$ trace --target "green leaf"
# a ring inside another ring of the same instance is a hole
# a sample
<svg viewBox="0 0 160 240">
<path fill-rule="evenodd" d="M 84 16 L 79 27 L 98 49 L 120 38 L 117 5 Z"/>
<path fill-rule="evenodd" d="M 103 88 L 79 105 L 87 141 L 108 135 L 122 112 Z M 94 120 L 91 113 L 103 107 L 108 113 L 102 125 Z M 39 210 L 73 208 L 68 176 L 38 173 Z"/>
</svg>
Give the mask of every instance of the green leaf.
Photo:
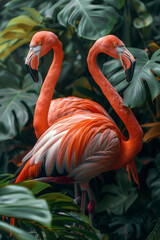
<svg viewBox="0 0 160 240">
<path fill-rule="evenodd" d="M 117 21 L 117 13 L 115 9 L 116 8 L 121 8 L 124 3 L 124 1 L 110 0 L 105 0 L 103 4 L 93 4 L 91 0 L 70 0 L 72 1 L 66 0 L 60 0 L 51 8 L 50 13 L 53 16 L 58 13 L 57 17 L 60 24 L 66 27 L 70 25 L 76 29 L 78 35 L 84 38 L 95 40 L 109 33 L 113 28 Z"/>
<path fill-rule="evenodd" d="M 15 239 L 22 240 L 35 240 L 38 238 L 36 238 L 32 235 L 23 230 L 18 228 L 14 226 L 11 226 L 10 224 L 0 221 L 0 229 L 1 229 L 10 233 L 13 233 L 11 234 L 17 238 Z"/>
<path fill-rule="evenodd" d="M 74 203 L 73 199 L 61 193 L 46 193 L 48 194 L 44 194 L 39 197 L 41 200 L 41 198 L 45 199 L 50 207 L 55 211 L 59 210 L 60 209 L 64 209 L 76 211 L 80 211 L 80 209 L 78 205 Z"/>
<path fill-rule="evenodd" d="M 32 37 L 32 36 L 38 31 L 34 29 L 39 29 L 43 30 L 44 26 L 42 25 L 43 19 L 43 18 L 39 13 L 39 12 L 32 8 L 27 7 L 23 7 L 23 14 L 14 18 L 11 19 L 6 26 L 2 32 L 1 30 L 0 37 L 0 55 L 1 61 L 3 61 L 16 49 L 22 45 L 30 41 Z"/>
<path fill-rule="evenodd" d="M 21 24 L 27 25 L 33 27 L 35 27 L 37 24 L 37 22 L 31 19 L 29 16 L 25 15 L 21 15 L 15 18 L 11 19 L 7 25 L 7 28 L 14 25 Z"/>
<path fill-rule="evenodd" d="M 6 88 L 0 89 L 0 133 L 1 131 L 0 137 L 0 141 L 3 141 L 9 139 L 17 134 L 17 131 L 16 122 L 18 122 L 18 127 L 21 132 L 22 127 L 26 124 L 26 123 L 28 119 L 28 111 L 26 107 L 24 106 L 26 105 L 31 108 L 35 105 L 38 97 L 36 88 L 40 88 L 41 83 L 37 84 L 33 82 L 28 74 L 27 74 L 24 79 L 22 87 L 16 88 Z M 11 78 L 8 82 L 13 80 Z"/>
<path fill-rule="evenodd" d="M 50 226 L 51 224 L 51 215 L 47 204 L 45 200 L 41 199 L 36 199 L 31 192 L 26 188 L 14 185 L 9 185 L 0 189 L 0 213 L 2 216 L 6 216 L 16 218 L 20 218 L 35 221 L 46 226 Z"/>
<path fill-rule="evenodd" d="M 32 180 L 29 180 L 22 182 L 17 185 L 19 185 L 27 188 L 32 191 L 32 192 L 34 195 L 39 193 L 44 190 L 48 188 L 51 188 L 51 186 L 47 183 L 40 182 Z"/>
<path fill-rule="evenodd" d="M 159 71 L 160 66 L 159 61 L 160 63 L 160 50 L 157 50 L 149 60 L 147 53 L 143 50 L 134 48 L 128 48 L 132 55 L 136 57 L 136 64 L 134 73 L 133 78 L 130 84 L 126 82 L 124 70 L 120 66 L 121 64 L 119 60 L 112 60 L 106 64 L 104 64 L 103 69 L 102 68 L 104 74 L 115 88 L 118 91 L 125 90 L 124 93 L 124 99 L 123 104 L 131 108 L 144 104 L 146 100 L 148 90 L 149 88 L 149 90 L 150 94 L 153 101 L 160 93 L 160 84 L 157 79 L 155 75 L 156 74 L 159 78 L 160 76 L 160 69 Z M 149 86 L 147 90 L 145 83 Z"/>
<path fill-rule="evenodd" d="M 102 193 L 105 193 L 105 195 L 101 201 L 100 202 L 96 207 L 96 211 L 99 212 L 107 211 L 108 213 L 112 213 L 116 215 L 121 215 L 125 213 L 133 203 L 136 199 L 138 195 L 137 190 L 137 189 L 132 187 L 131 183 L 129 182 L 127 174 L 117 174 L 116 177 L 116 186 L 115 184 L 105 185 L 102 190 Z"/>
<path fill-rule="evenodd" d="M 33 20 L 37 23 L 41 23 L 42 19 L 43 19 L 41 15 L 40 15 L 38 11 L 37 12 L 34 8 L 26 7 L 22 7 L 22 11 L 23 9 L 24 11 L 25 12 L 31 16 L 32 16 Z"/>
<path fill-rule="evenodd" d="M 131 83 L 124 93 L 124 99 L 123 104 L 126 106 L 131 107 L 143 105 L 146 100 L 147 92 L 146 94 L 147 90 L 145 87 L 144 80 L 147 84 L 151 95 L 152 101 L 160 94 L 160 84 L 151 70 L 155 71 L 158 76 L 160 76 L 160 72 L 156 71 L 157 67 L 158 69 L 160 66 L 158 62 L 160 61 L 160 50 L 156 51 L 153 55 L 150 60 L 144 50 L 136 49 L 130 49 L 131 53 L 136 57 L 136 66 L 134 75 Z"/>
<path fill-rule="evenodd" d="M 15 175 L 11 174 L 0 174 L 0 187 L 4 187 L 3 186 L 8 184 L 10 179 Z"/>
</svg>

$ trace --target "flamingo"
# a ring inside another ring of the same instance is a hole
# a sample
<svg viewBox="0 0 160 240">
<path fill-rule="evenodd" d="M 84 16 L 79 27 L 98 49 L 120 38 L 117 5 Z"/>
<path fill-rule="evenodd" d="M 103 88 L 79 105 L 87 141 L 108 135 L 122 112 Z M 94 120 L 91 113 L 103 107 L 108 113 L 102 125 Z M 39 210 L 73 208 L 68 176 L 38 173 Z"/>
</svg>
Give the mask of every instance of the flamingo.
<svg viewBox="0 0 160 240">
<path fill-rule="evenodd" d="M 91 100 L 87 99 L 83 99 L 76 97 L 67 97 L 59 98 L 52 100 L 53 95 L 55 88 L 55 86 L 59 78 L 62 66 L 63 58 L 63 50 L 62 45 L 58 38 L 54 33 L 47 31 L 40 31 L 35 34 L 32 39 L 30 43 L 30 49 L 26 58 L 25 64 L 31 76 L 35 82 L 38 82 L 38 74 L 39 58 L 43 57 L 46 53 L 53 49 L 54 53 L 54 58 L 51 65 L 47 75 L 44 81 L 36 106 L 34 116 L 33 125 L 37 139 L 51 126 L 60 118 L 68 115 L 80 113 L 85 112 L 92 112 L 99 113 L 108 117 L 110 117 L 104 108 L 99 104 Z M 80 199 L 79 195 L 78 186 L 75 182 L 75 200 L 76 202 Z M 56 182 L 60 182 L 61 178 L 57 178 L 53 180 Z M 62 178 L 70 182 L 70 180 Z"/>
<path fill-rule="evenodd" d="M 15 175 L 15 184 L 30 178 L 50 178 L 58 176 L 65 176 L 72 182 L 80 184 L 82 194 L 81 209 L 84 214 L 85 210 L 86 191 L 90 201 L 88 207 L 89 215 L 92 221 L 95 201 L 89 185 L 90 180 L 104 172 L 119 169 L 127 166 L 129 178 L 131 172 L 136 183 L 139 184 L 134 158 L 142 148 L 143 132 L 131 109 L 123 105 L 123 100 L 110 83 L 104 76 L 98 67 L 96 61 L 98 54 L 102 52 L 120 60 L 126 72 L 127 80 L 132 78 L 135 59 L 127 49 L 122 41 L 113 35 L 108 35 L 97 40 L 90 50 L 87 58 L 88 68 L 94 80 L 99 86 L 115 111 L 119 116 L 127 128 L 129 135 L 128 139 L 125 138 L 110 116 L 102 111 L 103 113 L 91 111 L 81 111 L 73 112 L 69 114 L 65 114 L 55 121 L 49 127 L 47 120 L 49 108 L 51 101 L 51 97 L 55 84 L 51 78 L 50 72 L 53 64 L 60 72 L 60 68 L 56 63 L 62 60 L 62 54 L 58 55 L 59 49 L 62 49 L 61 44 L 55 42 L 55 38 L 46 38 L 45 33 L 36 38 L 33 37 L 31 44 L 31 52 L 26 61 L 34 78 L 37 82 L 37 69 L 39 56 L 43 56 L 47 51 L 49 47 L 45 47 L 46 44 L 53 47 L 55 53 L 53 62 L 47 75 L 48 83 L 45 79 L 42 89 L 44 96 L 39 97 L 38 102 L 38 106 L 35 112 L 37 118 L 34 122 L 40 130 L 39 139 L 31 151 L 25 156 L 23 164 Z M 59 75 L 55 70 L 56 80 Z"/>
<path fill-rule="evenodd" d="M 105 109 L 99 104 L 91 100 L 87 99 L 83 99 L 76 97 L 67 97 L 59 98 L 52 100 L 53 95 L 55 88 L 55 86 L 60 76 L 63 59 L 63 50 L 62 45 L 58 38 L 54 33 L 47 31 L 40 31 L 35 34 L 32 39 L 30 43 L 30 49 L 26 58 L 25 64 L 34 81 L 38 83 L 38 71 L 39 59 L 52 49 L 53 49 L 54 53 L 54 58 L 51 65 L 47 75 L 44 81 L 36 106 L 34 116 L 33 125 L 37 139 L 55 122 L 62 117 L 84 111 L 85 112 L 93 112 L 103 114 L 109 117 Z"/>
</svg>

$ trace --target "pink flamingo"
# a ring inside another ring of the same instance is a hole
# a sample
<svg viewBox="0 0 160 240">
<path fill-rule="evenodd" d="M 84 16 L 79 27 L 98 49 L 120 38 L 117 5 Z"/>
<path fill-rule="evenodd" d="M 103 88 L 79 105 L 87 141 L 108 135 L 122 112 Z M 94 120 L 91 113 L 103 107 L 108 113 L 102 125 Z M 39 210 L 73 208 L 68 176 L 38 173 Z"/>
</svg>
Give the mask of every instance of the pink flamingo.
<svg viewBox="0 0 160 240">
<path fill-rule="evenodd" d="M 115 169 L 119 169 L 126 166 L 130 177 L 129 171 L 130 169 L 136 183 L 139 184 L 138 177 L 134 161 L 134 158 L 141 149 L 142 145 L 143 132 L 140 126 L 131 110 L 123 105 L 123 100 L 102 73 L 98 67 L 96 61 L 97 55 L 102 52 L 115 58 L 120 59 L 125 70 L 128 79 L 132 77 L 135 60 L 131 54 L 126 48 L 123 42 L 113 35 L 109 35 L 99 39 L 90 50 L 87 58 L 88 66 L 90 72 L 96 82 L 100 87 L 114 109 L 124 123 L 129 133 L 129 140 L 126 139 L 108 114 L 98 112 L 82 111 L 82 113 L 79 109 L 77 113 L 66 114 L 57 120 L 49 127 L 46 117 L 48 113 L 55 85 L 52 80 L 51 71 L 53 65 L 58 67 L 55 71 L 56 79 L 58 78 L 60 70 L 58 66 L 58 62 L 62 62 L 62 54 L 58 55 L 58 51 L 62 52 L 62 47 L 57 38 L 52 34 L 48 37 L 43 33 L 32 39 L 31 46 L 31 52 L 27 58 L 26 62 L 29 66 L 34 78 L 37 80 L 37 73 L 31 69 L 38 69 L 38 57 L 47 53 L 48 49 L 53 48 L 55 53 L 53 62 L 47 75 L 48 83 L 45 79 L 41 92 L 38 102 L 38 107 L 35 112 L 38 118 L 34 121 L 36 132 L 39 132 L 39 138 L 36 144 L 29 154 L 23 159 L 24 163 L 16 175 L 16 183 L 29 178 L 51 178 L 57 175 L 66 175 L 71 182 L 79 183 L 82 190 L 82 200 L 81 207 L 83 212 L 85 212 L 85 200 L 87 191 L 90 201 L 88 207 L 90 218 L 92 219 L 95 201 L 89 185 L 89 181 L 102 173 Z"/>
</svg>

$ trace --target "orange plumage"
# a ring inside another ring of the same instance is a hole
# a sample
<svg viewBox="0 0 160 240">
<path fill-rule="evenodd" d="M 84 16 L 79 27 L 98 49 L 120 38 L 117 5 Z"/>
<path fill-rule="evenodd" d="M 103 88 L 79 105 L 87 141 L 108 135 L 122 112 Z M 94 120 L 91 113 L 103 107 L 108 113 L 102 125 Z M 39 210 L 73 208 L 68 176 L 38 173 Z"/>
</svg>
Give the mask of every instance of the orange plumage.
<svg viewBox="0 0 160 240">
<path fill-rule="evenodd" d="M 135 181 L 138 183 L 138 177 L 133 159 L 141 149 L 143 134 L 141 128 L 131 110 L 123 105 L 123 100 L 102 73 L 98 67 L 96 61 L 97 56 L 101 51 L 113 57 L 121 60 L 123 66 L 126 72 L 127 81 L 132 78 L 135 59 L 125 47 L 122 41 L 113 35 L 109 35 L 98 40 L 96 42 L 90 50 L 87 59 L 89 70 L 94 79 L 100 87 L 112 106 L 124 123 L 129 133 L 129 138 L 127 141 L 114 122 L 104 109 L 98 104 L 90 100 L 71 97 L 59 99 L 52 101 L 52 97 L 56 82 L 59 76 L 63 57 L 62 47 L 56 35 L 50 32 L 44 32 L 36 33 L 31 42 L 31 51 L 28 55 L 26 61 L 32 71 L 32 68 L 37 69 L 37 56 L 40 57 L 47 53 L 52 47 L 54 51 L 54 59 L 43 85 L 35 110 L 34 125 L 38 140 L 31 152 L 22 160 L 27 162 L 18 176 L 16 182 L 19 182 L 29 178 L 52 177 L 60 175 L 65 175 L 81 185 L 82 193 L 82 209 L 84 212 L 85 193 L 87 190 L 90 200 L 89 209 L 90 217 L 92 218 L 94 203 L 94 199 L 89 186 L 89 181 L 96 176 L 102 173 L 110 170 L 117 169 L 127 166 L 127 170 L 131 169 Z M 37 74 L 32 72 L 33 78 L 37 79 Z M 53 81 L 53 74 L 56 80 Z M 41 41 L 41 45 L 37 44 Z"/>
</svg>

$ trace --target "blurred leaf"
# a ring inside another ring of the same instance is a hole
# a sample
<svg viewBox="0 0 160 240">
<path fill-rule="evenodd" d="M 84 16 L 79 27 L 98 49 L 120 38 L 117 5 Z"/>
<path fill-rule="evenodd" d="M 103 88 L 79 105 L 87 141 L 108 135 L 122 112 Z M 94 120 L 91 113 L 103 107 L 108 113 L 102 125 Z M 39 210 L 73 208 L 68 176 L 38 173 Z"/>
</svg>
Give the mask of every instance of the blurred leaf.
<svg viewBox="0 0 160 240">
<path fill-rule="evenodd" d="M 35 195 L 41 192 L 42 191 L 48 189 L 46 188 L 51 188 L 51 186 L 47 183 L 40 182 L 32 180 L 27 180 L 18 184 L 19 185 L 27 188 L 31 191 L 33 191 L 31 192 Z"/>
<path fill-rule="evenodd" d="M 147 132 L 146 134 L 145 132 L 144 139 L 143 137 L 144 142 L 148 142 L 156 138 L 159 138 L 160 136 L 160 122 L 156 122 L 154 123 L 149 123 L 143 124 L 140 126 L 145 127 L 151 127 Z"/>
<path fill-rule="evenodd" d="M 13 236 L 17 238 L 15 239 L 22 240 L 36 240 L 37 238 L 23 230 L 14 226 L 12 226 L 9 224 L 5 222 L 1 222 L 0 220 L 0 227 L 1 229 L 10 233 L 12 233 Z"/>
<path fill-rule="evenodd" d="M 147 227 L 149 230 L 149 226 L 147 226 L 146 217 L 147 217 L 145 212 L 143 211 L 142 210 L 141 214 L 139 210 L 137 215 L 137 208 L 135 212 L 132 212 L 132 215 L 126 216 L 127 215 L 119 216 L 114 216 L 112 217 L 112 221 L 113 222 L 109 223 L 110 228 L 111 226 L 113 239 L 141 239 L 141 236 L 143 236 L 142 240 L 143 238 L 144 240 L 144 235 L 146 231 Z"/>
<path fill-rule="evenodd" d="M 3 141 L 9 139 L 17 134 L 17 131 L 16 122 L 18 122 L 18 127 L 21 132 L 22 127 L 26 124 L 26 123 L 28 119 L 28 111 L 26 107 L 24 106 L 26 105 L 31 108 L 32 107 L 36 104 L 36 101 L 38 97 L 37 92 L 41 85 L 41 81 L 37 84 L 33 82 L 28 74 L 27 74 L 24 79 L 22 87 L 16 88 L 6 88 L 0 89 L 0 130 L 1 134 L 0 137 L 0 141 Z M 8 79 L 8 83 L 9 85 L 9 81 Z M 9 80 L 12 81 L 12 79 Z"/>
<path fill-rule="evenodd" d="M 159 240 L 160 234 L 160 221 L 159 218 L 155 225 L 152 231 L 146 239 L 147 240 L 155 240 L 155 239 Z"/>
<path fill-rule="evenodd" d="M 51 220 L 52 218 L 47 204 L 45 200 L 41 199 L 35 199 L 35 198 L 31 192 L 26 188 L 14 185 L 9 185 L 0 189 L 0 214 L 3 216 L 26 219 L 38 222 L 46 226 L 51 226 Z"/>
<path fill-rule="evenodd" d="M 27 7 L 23 7 L 23 11 L 29 15 L 21 15 L 10 20 L 5 28 L 0 34 L 0 55 L 1 61 L 2 61 L 17 48 L 23 44 L 29 42 L 32 37 L 37 31 L 34 30 L 35 27 L 39 27 L 40 29 L 40 25 L 43 19 L 38 12 L 34 9 Z"/>
<path fill-rule="evenodd" d="M 145 5 L 142 1 L 138 0 L 132 0 L 133 5 L 135 8 L 138 15 L 139 16 L 135 19 L 134 19 L 133 23 L 135 27 L 139 29 L 139 28 L 143 28 L 148 26 L 152 24 L 153 20 L 152 16 L 147 10 Z"/>
<path fill-rule="evenodd" d="M 149 90 L 151 95 L 152 101 L 160 94 L 160 84 L 156 77 L 155 76 L 155 74 L 160 78 L 160 63 L 159 65 L 160 59 L 160 50 L 156 51 L 152 56 L 150 60 L 149 59 L 147 54 L 144 50 L 132 48 L 128 48 L 131 53 L 136 57 L 136 64 L 134 73 L 133 78 L 130 84 L 127 83 L 125 79 L 125 75 L 124 71 L 121 67 L 121 64 L 119 60 L 113 60 L 103 65 L 103 72 L 105 76 L 107 76 L 112 85 L 114 86 L 117 91 L 120 91 L 126 89 L 124 92 L 124 99 L 123 104 L 131 108 L 144 104 L 146 100 L 148 90 L 145 86 L 145 83 L 147 83 Z M 155 72 L 154 75 L 153 71 Z"/>
<path fill-rule="evenodd" d="M 10 179 L 14 176 L 11 174 L 0 174 L 0 188 L 3 187 L 3 186 L 8 184 Z"/>
<path fill-rule="evenodd" d="M 154 42 L 150 42 L 148 45 L 150 49 L 152 52 L 153 53 L 157 51 L 159 48 L 160 50 L 160 46 L 158 45 Z"/>
<path fill-rule="evenodd" d="M 63 210 L 62 209 L 74 210 L 75 211 L 80 211 L 80 209 L 78 205 L 74 203 L 73 199 L 61 193 L 48 193 L 47 195 L 47 193 L 42 195 L 38 198 L 42 198 L 46 200 L 48 204 L 54 211 L 58 211 L 59 209 Z"/>
<path fill-rule="evenodd" d="M 104 0 L 102 4 L 94 4 L 92 0 L 70 0 L 60 0 L 51 8 L 50 13 L 53 17 L 58 13 L 57 17 L 60 24 L 66 27 L 69 25 L 73 26 L 76 30 L 79 36 L 89 39 L 93 39 L 94 40 L 107 34 L 112 30 L 114 26 L 117 21 L 117 13 L 115 9 L 119 9 L 123 6 L 124 2 L 125 1 L 115 0 Z"/>
<path fill-rule="evenodd" d="M 111 185 L 106 184 L 102 189 L 102 193 L 106 193 L 105 194 L 103 198 L 100 202 L 101 203 L 97 204 L 96 211 L 99 212 L 107 211 L 108 213 L 112 213 L 118 215 L 124 214 L 133 203 L 136 199 L 138 195 L 137 190 L 137 189 L 132 187 L 131 183 L 129 182 L 128 177 L 126 174 L 117 174 L 116 177 L 116 184 L 109 184 Z"/>
<path fill-rule="evenodd" d="M 90 225 L 88 225 L 88 220 L 86 224 L 86 221 L 85 223 L 83 218 L 83 221 L 80 214 L 71 212 L 71 213 L 66 212 L 68 213 L 58 212 L 60 213 L 53 214 L 53 228 L 54 230 L 60 238 L 60 240 L 62 236 L 62 239 L 80 239 L 85 240 L 83 239 L 89 240 L 87 239 L 99 240 L 98 234 L 99 232 Z M 77 227 L 73 226 L 73 223 L 77 225 L 80 227 Z"/>
<path fill-rule="evenodd" d="M 40 13 L 33 8 L 27 7 L 22 7 L 22 11 L 23 9 L 25 13 L 26 12 L 28 15 L 32 16 L 33 20 L 37 23 L 35 24 L 40 23 L 41 23 L 43 19 L 43 17 L 39 14 Z"/>
</svg>

